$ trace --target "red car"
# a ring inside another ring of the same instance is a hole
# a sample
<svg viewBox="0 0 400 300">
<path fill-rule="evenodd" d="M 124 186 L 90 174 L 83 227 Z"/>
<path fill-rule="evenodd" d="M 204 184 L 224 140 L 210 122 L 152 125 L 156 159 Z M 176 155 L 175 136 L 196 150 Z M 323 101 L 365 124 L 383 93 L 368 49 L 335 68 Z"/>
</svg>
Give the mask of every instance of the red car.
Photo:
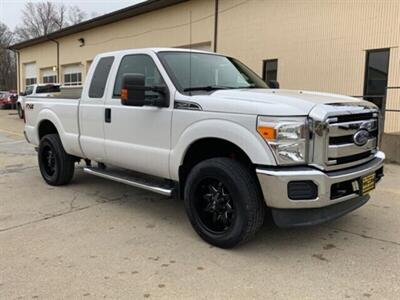
<svg viewBox="0 0 400 300">
<path fill-rule="evenodd" d="M 0 91 L 0 109 L 7 109 L 11 108 L 16 107 L 16 103 L 18 99 L 18 93 L 17 95 L 16 91 Z"/>
</svg>

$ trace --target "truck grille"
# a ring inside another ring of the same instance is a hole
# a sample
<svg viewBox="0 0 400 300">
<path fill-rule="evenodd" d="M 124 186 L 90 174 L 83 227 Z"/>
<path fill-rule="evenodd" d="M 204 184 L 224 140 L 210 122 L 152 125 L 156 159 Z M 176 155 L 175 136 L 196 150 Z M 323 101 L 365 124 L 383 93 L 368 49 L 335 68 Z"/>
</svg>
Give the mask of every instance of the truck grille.
<svg viewBox="0 0 400 300">
<path fill-rule="evenodd" d="M 330 170 L 349 167 L 366 162 L 372 158 L 377 151 L 378 139 L 378 127 L 379 121 L 377 112 L 370 112 L 371 113 L 341 115 L 339 116 L 332 116 L 327 119 L 326 141 L 327 145 L 325 159 L 325 163 L 326 169 Z M 361 140 L 355 139 L 355 134 L 361 130 L 365 133 L 369 134 L 365 134 Z"/>
</svg>

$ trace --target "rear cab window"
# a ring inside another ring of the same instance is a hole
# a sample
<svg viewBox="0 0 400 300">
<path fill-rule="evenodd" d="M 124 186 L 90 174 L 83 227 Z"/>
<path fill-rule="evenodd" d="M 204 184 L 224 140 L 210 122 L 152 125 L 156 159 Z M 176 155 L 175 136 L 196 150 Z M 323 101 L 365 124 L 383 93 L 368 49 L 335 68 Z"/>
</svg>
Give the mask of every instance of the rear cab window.
<svg viewBox="0 0 400 300">
<path fill-rule="evenodd" d="M 89 98 L 102 98 L 104 94 L 106 86 L 110 71 L 114 61 L 114 56 L 109 56 L 111 57 L 104 57 L 100 59 L 97 65 L 92 78 L 89 90 Z"/>
</svg>

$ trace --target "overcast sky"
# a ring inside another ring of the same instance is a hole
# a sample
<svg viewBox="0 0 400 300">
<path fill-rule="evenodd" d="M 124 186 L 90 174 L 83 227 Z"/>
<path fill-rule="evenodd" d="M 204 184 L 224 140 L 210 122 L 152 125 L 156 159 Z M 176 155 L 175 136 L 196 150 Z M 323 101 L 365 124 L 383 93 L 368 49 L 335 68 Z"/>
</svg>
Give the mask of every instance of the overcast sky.
<svg viewBox="0 0 400 300">
<path fill-rule="evenodd" d="M 146 0 L 78 0 L 50 0 L 53 2 L 63 3 L 66 5 L 77 6 L 84 11 L 90 16 L 93 12 L 100 15 L 123 8 Z M 29 2 L 29 0 L 0 0 L 0 21 L 4 23 L 12 30 L 14 30 L 15 26 L 19 24 L 21 16 L 21 11 L 24 7 L 25 3 Z M 40 2 L 40 0 L 31 0 L 31 2 Z"/>
</svg>

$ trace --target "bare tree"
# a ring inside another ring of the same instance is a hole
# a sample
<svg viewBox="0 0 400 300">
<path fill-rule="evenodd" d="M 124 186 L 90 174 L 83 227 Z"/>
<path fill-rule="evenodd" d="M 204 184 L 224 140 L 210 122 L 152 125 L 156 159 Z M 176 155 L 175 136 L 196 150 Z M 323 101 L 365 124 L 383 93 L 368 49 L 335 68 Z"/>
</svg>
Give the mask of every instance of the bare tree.
<svg viewBox="0 0 400 300">
<path fill-rule="evenodd" d="M 8 49 L 13 39 L 13 35 L 6 25 L 0 22 L 0 90 L 7 90 L 16 89 L 16 75 L 15 60 L 15 56 L 13 52 Z"/>
<path fill-rule="evenodd" d="M 77 6 L 70 6 L 68 10 L 68 25 L 74 25 L 79 23 L 86 19 L 87 19 L 87 14 L 83 11 Z"/>
<path fill-rule="evenodd" d="M 76 24 L 83 21 L 88 15 L 76 6 L 69 7 L 61 3 L 58 4 L 50 1 L 43 1 L 41 2 L 27 2 L 22 13 L 22 21 L 20 25 L 16 27 L 15 34 L 16 41 L 21 41 L 30 39 L 41 36 L 44 36 L 50 33 L 61 29 L 68 26 Z"/>
</svg>

